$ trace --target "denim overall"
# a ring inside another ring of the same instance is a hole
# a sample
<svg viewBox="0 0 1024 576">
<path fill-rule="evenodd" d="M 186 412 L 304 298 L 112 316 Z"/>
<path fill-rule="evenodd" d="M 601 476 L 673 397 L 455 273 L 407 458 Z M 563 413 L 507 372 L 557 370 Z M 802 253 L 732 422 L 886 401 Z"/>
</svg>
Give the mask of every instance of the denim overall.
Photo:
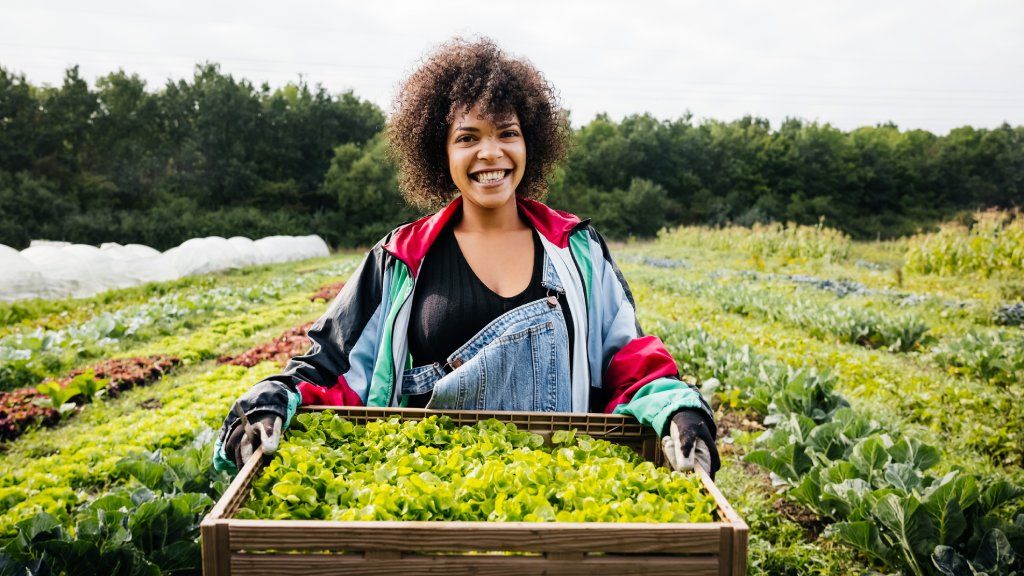
<svg viewBox="0 0 1024 576">
<path fill-rule="evenodd" d="M 433 409 L 571 412 L 571 388 L 568 357 L 569 343 L 566 323 L 557 297 L 562 291 L 555 269 L 545 253 L 542 286 L 548 289 L 549 296 L 517 307 L 496 318 L 448 357 L 446 366 L 435 363 L 406 370 L 402 382 L 402 394 L 419 394 L 434 391 L 426 408 Z"/>
</svg>

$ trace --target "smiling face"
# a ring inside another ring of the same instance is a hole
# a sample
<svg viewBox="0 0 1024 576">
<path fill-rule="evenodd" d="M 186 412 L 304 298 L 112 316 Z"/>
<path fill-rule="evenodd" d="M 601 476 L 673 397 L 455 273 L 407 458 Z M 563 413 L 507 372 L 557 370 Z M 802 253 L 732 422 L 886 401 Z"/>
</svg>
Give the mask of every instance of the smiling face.
<svg viewBox="0 0 1024 576">
<path fill-rule="evenodd" d="M 448 129 L 447 151 L 451 176 L 466 202 L 471 202 L 483 208 L 494 209 L 514 200 L 516 189 L 522 180 L 526 165 L 526 147 L 518 117 L 515 113 L 503 118 L 496 118 L 494 122 L 484 119 L 478 104 L 456 117 Z"/>
</svg>

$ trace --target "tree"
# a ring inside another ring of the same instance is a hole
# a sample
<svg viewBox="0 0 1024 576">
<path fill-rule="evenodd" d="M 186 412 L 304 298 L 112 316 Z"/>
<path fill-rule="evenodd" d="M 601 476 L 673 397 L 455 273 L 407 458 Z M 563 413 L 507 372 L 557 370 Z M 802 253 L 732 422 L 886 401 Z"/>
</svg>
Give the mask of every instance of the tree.
<svg viewBox="0 0 1024 576">
<path fill-rule="evenodd" d="M 375 242 L 394 227 L 415 216 L 415 212 L 403 199 L 398 186 L 396 166 L 387 157 L 384 138 L 378 135 L 362 146 L 352 143 L 347 143 L 335 149 L 335 155 L 323 184 L 325 192 L 335 195 L 340 213 L 338 221 L 341 226 L 340 241 L 348 245 L 366 245 Z"/>
</svg>

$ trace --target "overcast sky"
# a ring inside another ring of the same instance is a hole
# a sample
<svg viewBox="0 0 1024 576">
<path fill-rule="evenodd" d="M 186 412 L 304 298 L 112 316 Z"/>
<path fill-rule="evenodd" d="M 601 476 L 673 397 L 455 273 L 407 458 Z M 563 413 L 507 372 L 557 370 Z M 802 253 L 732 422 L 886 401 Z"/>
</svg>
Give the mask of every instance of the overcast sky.
<svg viewBox="0 0 1024 576">
<path fill-rule="evenodd" d="M 768 118 L 774 128 L 788 115 L 830 123 L 844 129 L 892 121 L 904 129 L 923 128 L 941 134 L 956 126 L 995 127 L 1003 122 L 1024 125 L 1024 2 L 934 1 L 767 2 L 523 1 L 266 1 L 226 2 L 179 0 L 173 2 L 50 0 L 0 0 L 0 67 L 25 74 L 33 84 L 59 84 L 65 67 L 77 63 L 88 80 L 120 68 L 141 75 L 154 90 L 171 78 L 191 77 L 195 63 L 212 60 L 234 76 L 278 86 L 302 76 L 335 92 L 351 89 L 387 109 L 397 85 L 429 48 L 455 34 L 491 36 L 509 53 L 529 58 L 559 90 L 577 126 L 603 111 L 618 119 L 627 114 L 645 112 L 670 120 L 690 111 L 696 118 L 734 119 L 749 114 Z"/>
</svg>

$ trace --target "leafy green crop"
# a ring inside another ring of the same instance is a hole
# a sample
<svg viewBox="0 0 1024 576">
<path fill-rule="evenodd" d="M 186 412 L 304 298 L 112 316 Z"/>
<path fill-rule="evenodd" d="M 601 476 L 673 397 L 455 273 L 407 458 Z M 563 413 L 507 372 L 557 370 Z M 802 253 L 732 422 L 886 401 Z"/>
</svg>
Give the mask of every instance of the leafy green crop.
<svg viewBox="0 0 1024 576">
<path fill-rule="evenodd" d="M 153 410 L 135 410 L 101 422 L 95 421 L 96 415 L 103 412 L 103 404 L 95 413 L 72 419 L 66 427 L 48 431 L 45 441 L 46 455 L 36 455 L 18 450 L 0 456 L 0 538 L 11 535 L 16 523 L 44 511 L 62 520 L 88 497 L 87 490 L 111 485 L 118 477 L 137 474 L 141 482 L 152 486 L 149 474 L 142 471 L 146 464 L 127 465 L 123 458 L 148 458 L 141 453 L 182 447 L 194 441 L 196 429 L 219 426 L 231 402 L 258 380 L 279 370 L 276 366 L 264 364 L 248 370 L 233 366 L 221 366 L 209 372 L 198 374 L 187 371 L 164 379 L 150 389 L 163 394 L 161 407 Z M 152 472 L 155 483 L 157 473 Z"/>
<path fill-rule="evenodd" d="M 156 297 L 144 303 L 104 312 L 80 322 L 49 330 L 39 327 L 29 330 L 20 330 L 0 337 L 0 391 L 36 384 L 46 376 L 56 376 L 87 359 L 111 357 L 112 353 L 128 351 L 132 346 L 180 333 L 250 311 L 262 304 L 277 303 L 290 297 L 298 297 L 310 305 L 303 295 L 311 283 L 349 269 L 349 264 L 344 262 L 338 265 L 319 270 L 307 277 L 275 277 L 253 285 L 235 287 L 221 286 L 194 293 L 170 293 Z"/>
<path fill-rule="evenodd" d="M 1024 381 L 1024 335 L 1018 330 L 984 331 L 971 330 L 959 338 L 944 341 L 933 350 L 933 355 L 938 363 L 954 373 L 976 377 L 981 380 L 1010 389 L 1016 389 L 1018 395 L 1023 394 L 1020 383 Z"/>
<path fill-rule="evenodd" d="M 847 409 L 837 411 L 832 420 L 819 425 L 802 414 L 792 414 L 758 439 L 764 448 L 748 453 L 747 460 L 770 469 L 777 483 L 789 486 L 787 495 L 822 517 L 837 520 L 827 531 L 836 539 L 889 566 L 899 567 L 911 574 L 974 574 L 967 570 L 971 563 L 961 555 L 973 551 L 978 566 L 1005 566 L 1008 570 L 991 574 L 1009 574 L 1015 558 L 999 551 L 1024 541 L 1023 526 L 1001 520 L 997 513 L 1000 507 L 1017 505 L 1024 491 L 1004 481 L 982 482 L 973 476 L 954 471 L 940 477 L 926 472 L 940 462 L 939 450 L 909 436 L 894 440 L 879 429 L 878 424 Z M 992 561 L 988 549 L 1003 555 Z"/>
<path fill-rule="evenodd" d="M 0 574 L 38 575 L 61 574 L 69 576 L 99 574 L 126 576 L 190 575 L 199 573 L 201 557 L 198 536 L 200 521 L 227 485 L 228 475 L 213 470 L 211 463 L 214 433 L 208 428 L 197 435 L 192 445 L 177 450 L 133 455 L 117 463 L 117 475 L 124 476 L 131 486 L 118 487 L 91 500 L 79 508 L 73 518 L 63 519 L 46 512 L 41 512 L 16 524 L 11 538 L 0 538 Z"/>
<path fill-rule="evenodd" d="M 697 477 L 663 469 L 644 461 L 627 447 L 565 431 L 556 432 L 549 447 L 540 436 L 494 420 L 458 427 L 449 418 L 432 416 L 418 422 L 390 419 L 357 425 L 328 412 L 299 415 L 274 460 L 254 482 L 251 498 L 237 516 L 243 518 L 359 520 L 566 521 L 571 522 L 713 522 L 716 504 Z"/>
</svg>

